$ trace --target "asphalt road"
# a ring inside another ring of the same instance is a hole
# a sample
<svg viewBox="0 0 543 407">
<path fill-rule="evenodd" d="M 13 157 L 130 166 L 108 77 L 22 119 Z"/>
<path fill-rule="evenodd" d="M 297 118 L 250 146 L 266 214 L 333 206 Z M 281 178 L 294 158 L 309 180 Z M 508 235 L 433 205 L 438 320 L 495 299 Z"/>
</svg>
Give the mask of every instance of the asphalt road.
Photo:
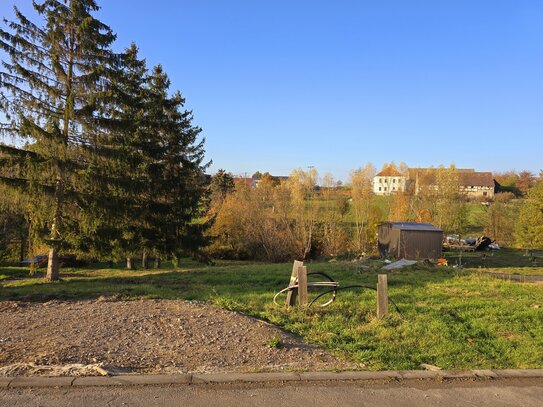
<svg viewBox="0 0 543 407">
<path fill-rule="evenodd" d="M 543 380 L 514 380 L 462 381 L 439 383 L 432 381 L 380 382 L 342 382 L 295 384 L 263 384 L 146 386 L 63 388 L 49 388 L 45 389 L 33 388 L 0 390 L 0 406 L 55 406 L 228 406 L 312 406 L 377 406 L 381 407 L 418 406 L 506 406 L 541 407 L 543 403 Z"/>
</svg>

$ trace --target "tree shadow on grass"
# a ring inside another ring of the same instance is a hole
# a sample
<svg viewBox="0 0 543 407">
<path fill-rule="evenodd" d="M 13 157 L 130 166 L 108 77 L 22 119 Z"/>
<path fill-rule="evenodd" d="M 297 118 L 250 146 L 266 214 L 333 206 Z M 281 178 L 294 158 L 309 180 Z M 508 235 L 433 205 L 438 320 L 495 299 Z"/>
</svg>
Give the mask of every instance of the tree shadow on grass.
<svg viewBox="0 0 543 407">
<path fill-rule="evenodd" d="M 202 269 L 200 264 L 200 269 L 172 271 L 154 270 L 126 271 L 116 270 L 109 277 L 106 272 L 99 275 L 91 270 L 70 270 L 62 272 L 60 281 L 48 282 L 41 278 L 30 278 L 25 270 L 12 271 L 8 282 L 0 290 L 0 300 L 31 301 L 70 300 L 95 299 L 101 297 L 113 297 L 119 299 L 154 298 L 165 299 L 206 300 L 212 297 L 221 295 L 234 296 L 249 294 L 258 296 L 270 292 L 283 281 L 288 281 L 289 272 L 279 273 L 257 273 L 228 268 L 224 269 L 207 268 Z"/>
<path fill-rule="evenodd" d="M 24 267 L 6 266 L 0 266 L 0 281 L 5 280 L 21 279 L 38 278 L 42 278 L 44 275 L 44 269 L 40 269 L 32 270 L 29 268 Z"/>
</svg>

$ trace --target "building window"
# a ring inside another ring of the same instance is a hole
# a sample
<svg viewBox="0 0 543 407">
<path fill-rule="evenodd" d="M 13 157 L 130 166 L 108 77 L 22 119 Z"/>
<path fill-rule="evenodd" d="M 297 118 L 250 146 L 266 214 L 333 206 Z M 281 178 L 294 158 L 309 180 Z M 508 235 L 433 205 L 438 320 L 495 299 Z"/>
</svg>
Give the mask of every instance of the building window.
<svg viewBox="0 0 543 407">
<path fill-rule="evenodd" d="M 382 187 L 379 187 L 379 191 L 383 190 L 382 189 Z"/>
<path fill-rule="evenodd" d="M 483 193 L 483 196 L 487 196 L 487 192 L 485 190 Z"/>
<path fill-rule="evenodd" d="M 384 191 L 387 191 L 387 187 L 384 187 Z"/>
</svg>

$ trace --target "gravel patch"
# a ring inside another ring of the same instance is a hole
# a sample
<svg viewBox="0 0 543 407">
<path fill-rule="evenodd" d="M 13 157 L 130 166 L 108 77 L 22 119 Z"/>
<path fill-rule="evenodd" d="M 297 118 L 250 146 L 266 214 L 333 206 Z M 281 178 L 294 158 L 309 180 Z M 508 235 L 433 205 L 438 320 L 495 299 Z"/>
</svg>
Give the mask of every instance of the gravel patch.
<svg viewBox="0 0 543 407">
<path fill-rule="evenodd" d="M 320 348 L 303 342 L 298 338 L 272 325 L 240 314 L 219 309 L 207 304 L 175 300 L 110 301 L 102 298 L 94 301 L 52 301 L 44 303 L 14 302 L 10 301 L 0 302 L 0 375 L 53 375 L 63 375 L 63 369 L 44 369 L 43 366 L 63 366 L 76 364 L 100 366 L 110 373 L 203 373 L 302 370 L 327 370 L 350 367 L 346 363 Z M 270 347 L 270 338 L 277 336 L 282 346 L 278 348 Z M 83 375 L 96 374 L 94 369 L 87 369 Z"/>
</svg>

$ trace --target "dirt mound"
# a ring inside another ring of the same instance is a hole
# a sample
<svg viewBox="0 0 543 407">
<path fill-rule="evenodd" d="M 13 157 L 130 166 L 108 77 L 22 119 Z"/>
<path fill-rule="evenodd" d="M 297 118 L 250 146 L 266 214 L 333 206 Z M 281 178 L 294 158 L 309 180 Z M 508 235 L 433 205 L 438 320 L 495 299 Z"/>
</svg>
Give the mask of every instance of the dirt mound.
<svg viewBox="0 0 543 407">
<path fill-rule="evenodd" d="M 171 300 L 110 301 L 99 299 L 95 301 L 66 302 L 54 301 L 46 303 L 0 302 L 0 367 L 5 367 L 0 372 L 9 372 L 24 375 L 40 374 L 49 375 L 53 372 L 70 372 L 70 369 L 48 369 L 43 366 L 63 366 L 76 364 L 102 366 L 111 372 L 155 373 L 251 371 L 275 371 L 287 369 L 301 369 L 322 370 L 345 367 L 345 363 L 317 347 L 305 344 L 299 339 L 267 323 L 232 312 L 222 310 L 206 304 Z M 20 365 L 40 366 L 40 369 L 10 369 L 9 365 Z M 282 347 L 274 347 L 271 338 L 279 339 Z"/>
</svg>

